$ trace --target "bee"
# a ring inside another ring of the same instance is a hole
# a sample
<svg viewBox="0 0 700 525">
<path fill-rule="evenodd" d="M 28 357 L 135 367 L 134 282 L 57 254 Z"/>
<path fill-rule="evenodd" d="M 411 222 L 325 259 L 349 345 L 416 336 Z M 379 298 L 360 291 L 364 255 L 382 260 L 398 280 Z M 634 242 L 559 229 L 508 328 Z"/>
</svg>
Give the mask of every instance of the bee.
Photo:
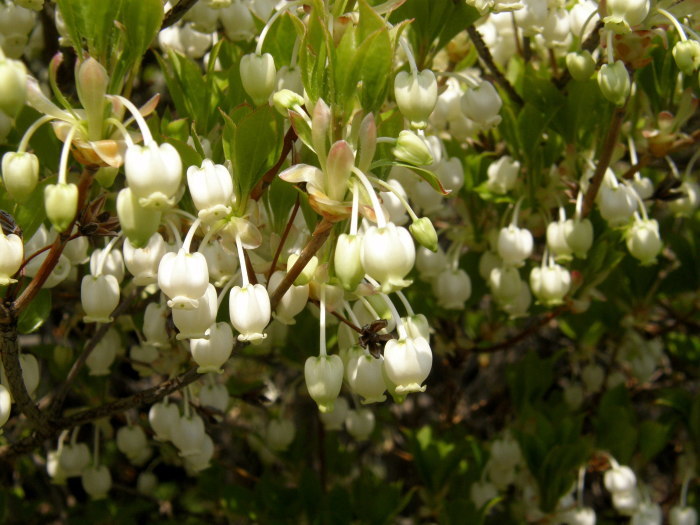
<svg viewBox="0 0 700 525">
<path fill-rule="evenodd" d="M 384 346 L 390 340 L 395 338 L 392 334 L 379 334 L 388 324 L 387 320 L 380 319 L 367 324 L 362 327 L 359 338 L 359 342 L 362 347 L 368 350 L 373 357 L 378 358 L 383 354 Z"/>
</svg>

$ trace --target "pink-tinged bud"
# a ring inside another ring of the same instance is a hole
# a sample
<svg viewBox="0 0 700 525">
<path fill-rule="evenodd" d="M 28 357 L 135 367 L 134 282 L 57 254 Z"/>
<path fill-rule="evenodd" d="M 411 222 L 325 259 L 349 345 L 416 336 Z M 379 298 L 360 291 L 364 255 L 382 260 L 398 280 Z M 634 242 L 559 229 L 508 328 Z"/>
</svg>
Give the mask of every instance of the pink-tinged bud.
<svg viewBox="0 0 700 525">
<path fill-rule="evenodd" d="M 324 356 L 310 357 L 305 361 L 305 381 L 309 394 L 317 404 L 319 409 L 323 413 L 333 411 L 335 401 L 339 394 L 342 385 L 343 373 L 343 364 L 341 358 L 337 355 L 322 355 Z"/>
<path fill-rule="evenodd" d="M 169 297 L 168 306 L 175 309 L 194 309 L 199 305 L 198 301 L 205 293 L 209 284 L 209 278 L 206 260 L 201 253 L 187 253 L 181 249 L 176 253 L 166 253 L 161 260 L 158 271 L 158 284 L 161 290 Z"/>
<path fill-rule="evenodd" d="M 27 97 L 27 75 L 25 66 L 21 61 L 5 58 L 0 52 L 0 110 L 12 117 L 16 117 L 24 105 Z"/>
<path fill-rule="evenodd" d="M 169 208 L 175 204 L 175 196 L 179 188 L 182 175 L 182 164 L 178 151 L 171 145 L 165 142 L 159 146 L 154 142 L 146 146 L 133 145 L 127 149 L 124 162 L 124 168 L 127 182 L 138 202 L 143 208 L 158 209 Z"/>
<path fill-rule="evenodd" d="M 222 367 L 230 357 L 234 346 L 234 338 L 232 330 L 229 324 L 221 322 L 211 326 L 208 339 L 192 339 L 190 342 L 190 349 L 193 359 L 199 366 L 197 370 L 200 374 L 212 372 L 220 373 Z"/>
<path fill-rule="evenodd" d="M 389 380 L 395 385 L 395 392 L 399 394 L 405 394 L 413 392 L 424 392 L 426 387 L 421 385 L 429 375 L 432 365 L 432 353 L 428 341 L 423 338 L 407 338 L 398 340 L 392 340 L 386 343 L 384 353 L 384 369 Z"/>
<path fill-rule="evenodd" d="M 499 113 L 502 105 L 502 101 L 493 85 L 487 81 L 483 81 L 477 87 L 469 89 L 465 92 L 461 99 L 461 106 L 462 110 L 467 117 L 481 126 L 486 129 L 493 127 L 499 124 L 501 120 Z"/>
<path fill-rule="evenodd" d="M 383 293 L 389 293 L 409 285 L 412 281 L 403 279 L 412 270 L 415 260 L 415 247 L 410 234 L 405 228 L 396 226 L 390 222 L 386 226 L 379 228 L 375 226 L 369 227 L 362 240 L 361 257 L 362 265 L 366 273 L 379 282 Z"/>
<path fill-rule="evenodd" d="M 5 187 L 9 195 L 17 202 L 22 203 L 27 200 L 36 187 L 39 177 L 39 163 L 38 158 L 34 154 L 26 152 L 8 152 L 3 155 L 2 162 L 2 176 Z"/>
<path fill-rule="evenodd" d="M 19 269 L 23 260 L 24 250 L 23 244 L 21 238 L 14 234 L 4 235 L 0 228 L 0 286 L 4 286 L 16 282 L 12 277 Z"/>
<path fill-rule="evenodd" d="M 93 322 L 108 323 L 112 321 L 112 317 L 110 315 L 118 305 L 120 294 L 119 284 L 116 278 L 111 275 L 87 275 L 82 279 L 81 290 L 81 300 L 83 309 L 86 314 L 83 321 L 87 323 Z"/>
<path fill-rule="evenodd" d="M 611 102 L 619 106 L 623 106 L 630 93 L 631 87 L 630 77 L 623 62 L 619 60 L 612 65 L 606 64 L 601 67 L 597 75 L 598 84 L 604 97 Z"/>
<path fill-rule="evenodd" d="M 240 73 L 243 87 L 246 92 L 251 98 L 255 104 L 259 106 L 267 103 L 270 96 L 275 89 L 276 79 L 276 70 L 273 56 L 268 53 L 262 55 L 252 54 L 243 55 L 240 62 Z"/>
<path fill-rule="evenodd" d="M 319 158 L 322 168 L 325 164 L 327 156 L 329 136 L 329 130 L 331 118 L 330 108 L 322 99 L 318 99 L 314 108 L 312 118 L 312 143 L 315 151 Z"/>
<path fill-rule="evenodd" d="M 80 64 L 77 69 L 76 84 L 79 99 L 86 112 L 88 128 L 88 135 L 91 140 L 98 140 L 102 138 L 102 129 L 104 117 L 104 106 L 106 101 L 105 97 L 109 82 L 109 77 L 106 70 L 98 61 L 90 57 Z"/>
<path fill-rule="evenodd" d="M 242 288 L 237 286 L 232 288 L 229 297 L 229 314 L 232 325 L 239 333 L 238 340 L 254 342 L 265 338 L 264 328 L 269 324 L 271 317 L 271 310 L 269 296 L 265 287 L 260 284 L 246 286 Z"/>
<path fill-rule="evenodd" d="M 656 257 L 660 252 L 663 246 L 660 236 L 658 222 L 654 219 L 641 219 L 637 218 L 625 233 L 627 247 L 631 255 L 639 260 L 641 264 L 645 266 L 656 263 Z"/>
<path fill-rule="evenodd" d="M 197 301 L 197 306 L 193 309 L 174 308 L 172 314 L 173 321 L 179 332 L 176 337 L 177 340 L 205 338 L 207 330 L 215 323 L 218 306 L 216 289 L 209 283 L 205 292 Z"/>
<path fill-rule="evenodd" d="M 49 184 L 44 189 L 44 203 L 47 216 L 58 233 L 64 232 L 72 223 L 77 213 L 78 197 L 78 187 L 74 184 L 68 184 L 60 183 L 58 184 Z"/>
<path fill-rule="evenodd" d="M 199 212 L 198 216 L 205 222 L 210 223 L 223 218 L 231 212 L 231 205 L 233 197 L 233 183 L 231 175 L 226 167 L 219 164 L 214 164 L 210 159 L 204 159 L 200 168 L 191 165 L 187 171 L 187 182 L 193 201 Z"/>
<path fill-rule="evenodd" d="M 134 247 L 127 237 L 124 242 L 123 247 L 123 259 L 127 269 L 134 277 L 133 283 L 139 286 L 144 286 L 157 282 L 158 269 L 160 261 L 166 252 L 166 245 L 164 240 L 159 233 L 154 233 L 143 248 Z"/>
<path fill-rule="evenodd" d="M 333 200 L 340 201 L 344 200 L 345 195 L 347 191 L 347 185 L 355 160 L 353 151 L 346 141 L 342 140 L 334 143 L 331 148 L 328 155 L 325 174 L 325 184 L 328 196 Z"/>
<path fill-rule="evenodd" d="M 512 224 L 507 227 L 502 228 L 499 233 L 497 249 L 498 253 L 505 264 L 518 267 L 523 265 L 524 261 L 532 254 L 533 246 L 533 238 L 531 233 L 525 228 L 519 228 Z"/>
<path fill-rule="evenodd" d="M 427 69 L 415 75 L 404 71 L 397 74 L 394 85 L 394 90 L 396 101 L 402 114 L 411 122 L 412 126 L 419 129 L 423 129 L 427 126 L 427 122 L 437 102 L 438 92 L 437 81 L 433 72 Z"/>
<path fill-rule="evenodd" d="M 116 205 L 117 213 L 122 230 L 125 235 L 135 247 L 143 247 L 157 230 L 159 226 L 161 218 L 161 212 L 155 209 L 149 209 L 145 208 L 139 204 L 138 198 L 133 192 L 131 188 L 124 188 L 118 193 Z"/>
</svg>

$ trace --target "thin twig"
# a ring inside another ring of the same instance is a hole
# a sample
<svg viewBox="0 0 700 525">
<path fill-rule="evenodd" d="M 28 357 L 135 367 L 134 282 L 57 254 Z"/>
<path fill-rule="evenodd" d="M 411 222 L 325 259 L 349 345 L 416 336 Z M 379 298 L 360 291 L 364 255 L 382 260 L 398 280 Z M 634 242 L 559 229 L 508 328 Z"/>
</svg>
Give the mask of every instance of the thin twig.
<svg viewBox="0 0 700 525">
<path fill-rule="evenodd" d="M 481 59 L 485 64 L 493 76 L 495 80 L 506 93 L 508 94 L 512 101 L 522 106 L 524 102 L 523 100 L 503 74 L 495 63 L 492 56 L 479 31 L 473 26 L 468 26 L 467 31 L 470 38 L 474 44 L 478 54 Z"/>
<path fill-rule="evenodd" d="M 261 180 L 256 185 L 251 192 L 251 199 L 255 200 L 259 200 L 267 187 L 273 182 L 275 177 L 279 172 L 288 155 L 292 150 L 293 145 L 297 138 L 297 135 L 291 126 L 286 133 L 284 139 L 282 151 L 278 160 L 263 176 Z"/>
<path fill-rule="evenodd" d="M 161 30 L 162 30 L 175 24 L 182 19 L 183 16 L 196 4 L 197 0 L 180 0 L 177 4 L 170 9 L 165 16 L 161 25 Z"/>
<path fill-rule="evenodd" d="M 267 277 L 267 283 L 275 271 L 282 250 L 290 231 L 300 206 L 300 199 L 298 194 L 295 203 L 288 221 L 279 242 L 279 244 L 275 252 Z"/>
</svg>

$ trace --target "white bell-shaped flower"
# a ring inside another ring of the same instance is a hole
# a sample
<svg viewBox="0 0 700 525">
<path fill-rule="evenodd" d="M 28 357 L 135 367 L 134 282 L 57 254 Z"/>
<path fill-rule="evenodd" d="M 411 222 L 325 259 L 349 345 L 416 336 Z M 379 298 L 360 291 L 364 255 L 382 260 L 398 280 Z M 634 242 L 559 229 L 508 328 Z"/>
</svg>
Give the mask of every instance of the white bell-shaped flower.
<svg viewBox="0 0 700 525">
<path fill-rule="evenodd" d="M 642 501 L 630 521 L 630 525 L 661 525 L 663 516 L 661 507 L 658 505 L 648 501 Z"/>
<path fill-rule="evenodd" d="M 111 249 L 105 258 L 100 271 L 100 261 L 102 257 L 104 249 L 95 249 L 90 256 L 90 273 L 96 275 L 99 273 L 107 275 L 113 275 L 119 284 L 123 281 L 125 274 L 125 268 L 123 256 L 121 251 L 117 249 Z"/>
<path fill-rule="evenodd" d="M 363 441 L 367 439 L 374 429 L 375 423 L 374 413 L 370 410 L 365 408 L 361 408 L 356 410 L 350 410 L 347 415 L 345 422 L 346 428 L 349 434 L 358 441 Z"/>
<path fill-rule="evenodd" d="M 488 283 L 492 293 L 499 302 L 508 302 L 516 298 L 520 292 L 523 284 L 518 269 L 511 266 L 497 267 L 490 272 Z"/>
<path fill-rule="evenodd" d="M 248 3 L 240 0 L 233 0 L 228 7 L 221 8 L 218 14 L 227 37 L 234 42 L 249 40 L 254 37 L 256 30 L 255 22 L 251 13 Z"/>
<path fill-rule="evenodd" d="M 45 282 L 42 288 L 50 289 L 64 282 L 69 276 L 73 267 L 71 264 L 69 259 L 63 255 L 61 255 L 56 265 Z"/>
<path fill-rule="evenodd" d="M 274 90 L 276 82 L 276 71 L 274 59 L 271 54 L 265 53 L 261 55 L 251 53 L 243 56 L 240 61 L 240 72 L 242 84 L 245 91 L 251 98 L 255 104 L 259 106 L 265 104 Z"/>
<path fill-rule="evenodd" d="M 215 323 L 218 307 L 216 290 L 213 285 L 208 284 L 205 292 L 197 301 L 197 307 L 193 309 L 173 309 L 172 314 L 173 321 L 179 332 L 176 337 L 179 340 L 205 338 L 207 330 Z"/>
<path fill-rule="evenodd" d="M 478 86 L 468 89 L 461 98 L 461 106 L 462 110 L 467 117 L 478 124 L 483 128 L 487 129 L 495 126 L 499 124 L 501 120 L 499 113 L 502 105 L 502 101 L 493 85 L 487 81 L 482 81 Z"/>
<path fill-rule="evenodd" d="M 504 194 L 511 190 L 516 184 L 520 169 L 520 165 L 519 161 L 513 160 L 509 155 L 504 155 L 494 162 L 490 164 L 487 170 L 487 187 L 490 192 L 498 194 Z"/>
<path fill-rule="evenodd" d="M 55 231 L 50 232 L 42 223 L 32 236 L 26 243 L 24 250 L 28 256 L 41 249 L 44 248 L 54 241 L 57 235 Z M 34 277 L 42 265 L 48 254 L 48 250 L 46 250 L 35 257 L 28 262 L 24 269 L 24 273 L 30 277 Z"/>
<path fill-rule="evenodd" d="M 82 474 L 81 479 L 83 488 L 88 495 L 94 500 L 104 499 L 107 495 L 112 486 L 112 478 L 109 469 L 103 465 L 90 465 L 85 468 Z"/>
<path fill-rule="evenodd" d="M 167 331 L 167 317 L 169 313 L 169 309 L 164 304 L 154 303 L 149 303 L 146 307 L 144 314 L 143 333 L 148 344 L 158 347 L 169 345 L 169 337 Z"/>
<path fill-rule="evenodd" d="M 505 264 L 518 267 L 523 265 L 524 261 L 532 254 L 533 246 L 533 237 L 529 230 L 525 228 L 518 228 L 516 225 L 512 224 L 501 229 L 499 233 L 497 245 L 498 254 Z"/>
<path fill-rule="evenodd" d="M 638 216 L 625 234 L 627 247 L 631 255 L 640 261 L 641 265 L 650 265 L 656 263 L 656 257 L 660 252 L 663 246 L 660 236 L 658 222 L 654 219 L 641 219 Z"/>
<path fill-rule="evenodd" d="M 180 417 L 170 438 L 175 446 L 180 450 L 180 455 L 184 457 L 191 456 L 201 453 L 204 441 L 206 435 L 203 421 L 198 415 L 194 414 L 189 417 L 184 416 Z"/>
<path fill-rule="evenodd" d="M 121 347 L 121 341 L 118 332 L 111 327 L 105 335 L 95 346 L 86 359 L 86 364 L 89 369 L 89 375 L 94 376 L 104 376 L 110 373 L 110 367 Z"/>
<path fill-rule="evenodd" d="M 641 497 L 638 489 L 635 488 L 629 491 L 620 491 L 612 493 L 612 499 L 613 507 L 620 513 L 627 516 L 632 516 L 638 509 L 641 501 Z"/>
<path fill-rule="evenodd" d="M 488 282 L 493 269 L 501 266 L 502 262 L 499 256 L 494 252 L 490 250 L 485 250 L 482 254 L 479 259 L 479 274 L 482 278 L 484 280 Z"/>
<path fill-rule="evenodd" d="M 458 192 L 462 187 L 464 183 L 464 168 L 461 161 L 458 157 L 452 157 L 448 158 L 443 158 L 435 170 L 435 172 L 445 189 L 451 192 Z"/>
<path fill-rule="evenodd" d="M 214 164 L 210 159 L 204 159 L 200 168 L 191 165 L 187 171 L 187 180 L 190 193 L 197 209 L 199 218 L 205 222 L 210 223 L 223 218 L 231 212 L 231 203 L 233 196 L 233 183 L 231 175 L 226 167 L 219 164 Z"/>
<path fill-rule="evenodd" d="M 2 158 L 2 177 L 5 188 L 10 197 L 18 202 L 23 202 L 27 200 L 36 187 L 38 182 L 40 169 L 38 157 L 32 153 L 26 152 L 6 152 Z"/>
<path fill-rule="evenodd" d="M 399 72 L 395 78 L 394 87 L 395 98 L 401 112 L 411 123 L 415 127 L 421 129 L 427 127 L 427 121 L 437 102 L 438 92 L 438 87 L 435 75 L 431 70 L 427 69 L 415 74 L 404 71 Z"/>
<path fill-rule="evenodd" d="M 309 296 L 309 284 L 298 286 L 292 284 L 282 297 L 279 302 L 274 313 L 274 318 L 286 325 L 291 325 L 295 324 L 294 317 L 304 309 L 307 303 Z M 287 274 L 283 271 L 278 271 L 272 274 L 267 287 L 269 292 L 274 292 Z"/>
<path fill-rule="evenodd" d="M 209 277 L 206 259 L 201 253 L 188 253 L 181 249 L 176 253 L 170 252 L 165 254 L 161 259 L 158 270 L 158 286 L 170 299 L 167 304 L 174 309 L 195 309 L 198 305 L 198 301 L 205 293 L 209 284 Z"/>
<path fill-rule="evenodd" d="M 603 20 L 607 28 L 621 34 L 631 31 L 631 26 L 635 26 L 642 23 L 649 13 L 651 4 L 650 0 L 610 0 L 606 3 L 608 15 Z"/>
<path fill-rule="evenodd" d="M 415 264 L 421 279 L 425 281 L 431 281 L 447 267 L 448 261 L 445 253 L 439 245 L 436 252 L 434 252 L 422 246 L 417 249 L 416 261 Z"/>
<path fill-rule="evenodd" d="M 632 187 L 624 183 L 619 184 L 613 171 L 609 168 L 605 174 L 604 178 L 599 190 L 596 200 L 600 213 L 611 227 L 621 226 L 629 222 L 638 206 L 638 203 Z"/>
<path fill-rule="evenodd" d="M 565 226 L 566 242 L 576 257 L 584 258 L 593 243 L 593 226 L 589 219 L 578 220 L 574 219 L 568 219 Z"/>
<path fill-rule="evenodd" d="M 206 434 L 204 435 L 199 452 L 185 457 L 184 462 L 188 474 L 194 475 L 210 466 L 210 461 L 214 453 L 214 444 L 210 436 Z"/>
<path fill-rule="evenodd" d="M 337 355 L 322 355 L 320 356 L 307 358 L 304 369 L 305 375 L 305 381 L 309 394 L 317 404 L 321 412 L 333 411 L 334 403 L 338 396 L 342 385 L 343 373 L 343 364 L 341 358 Z"/>
<path fill-rule="evenodd" d="M 169 403 L 166 401 L 158 403 L 152 405 L 149 411 L 149 422 L 155 434 L 155 439 L 159 441 L 166 441 L 170 440 L 172 435 L 177 432 L 177 428 L 180 418 L 180 412 L 178 406 L 174 403 Z"/>
<path fill-rule="evenodd" d="M 222 242 L 211 242 L 199 247 L 198 251 L 203 254 L 207 262 L 210 280 L 213 280 L 215 286 L 219 287 L 224 285 L 227 281 L 235 275 L 238 268 L 238 259 L 235 253 L 227 249 Z"/>
<path fill-rule="evenodd" d="M 265 338 L 264 328 L 269 324 L 271 317 L 271 309 L 269 296 L 264 286 L 260 284 L 246 286 L 242 288 L 237 286 L 233 287 L 229 296 L 229 314 L 232 325 L 239 332 L 238 341 L 257 341 Z"/>
<path fill-rule="evenodd" d="M 363 397 L 362 404 L 368 404 L 385 401 L 386 397 L 384 394 L 386 390 L 386 386 L 383 373 L 383 357 L 375 358 L 367 353 L 356 359 L 351 376 L 347 379 L 353 392 Z"/>
<path fill-rule="evenodd" d="M 565 513 L 566 522 L 570 525 L 596 525 L 596 514 L 593 508 L 587 507 L 578 507 L 580 508 L 573 509 Z"/>
<path fill-rule="evenodd" d="M 81 301 L 83 309 L 86 314 L 83 321 L 87 323 L 92 322 L 108 323 L 112 321 L 111 314 L 117 306 L 119 302 L 120 292 L 119 284 L 116 278 L 112 275 L 87 275 L 83 277 L 81 285 Z"/>
<path fill-rule="evenodd" d="M 403 279 L 412 270 L 415 260 L 415 247 L 410 233 L 404 228 L 388 222 L 384 227 L 371 226 L 364 235 L 362 243 L 361 254 L 362 265 L 366 273 L 379 282 L 383 293 L 389 293 L 409 285 L 412 281 Z"/>
<path fill-rule="evenodd" d="M 23 260 L 24 252 L 22 240 L 20 237 L 14 234 L 5 235 L 0 228 L 0 286 L 4 286 L 16 282 L 12 277 L 19 269 Z"/>
<path fill-rule="evenodd" d="M 84 443 L 72 443 L 63 446 L 59 459 L 60 466 L 66 477 L 73 477 L 80 476 L 84 470 L 90 463 L 90 454 L 88 446 Z"/>
<path fill-rule="evenodd" d="M 698 519 L 697 511 L 693 507 L 685 506 L 686 507 L 678 506 L 674 506 L 669 513 L 669 521 L 670 525 L 697 525 Z"/>
<path fill-rule="evenodd" d="M 361 260 L 362 235 L 352 235 L 341 233 L 338 238 L 334 255 L 334 267 L 336 275 L 344 289 L 350 291 L 355 290 L 364 277 L 365 273 Z"/>
<path fill-rule="evenodd" d="M 339 396 L 334 403 L 334 409 L 332 412 L 320 413 L 319 415 L 326 431 L 341 430 L 349 410 L 349 405 L 345 398 Z"/>
<path fill-rule="evenodd" d="M 385 191 L 379 192 L 382 208 L 388 216 L 389 221 L 397 225 L 405 225 L 408 221 L 408 216 L 405 208 L 400 198 L 407 199 L 408 195 L 402 185 L 397 179 L 391 178 L 386 181 L 395 191 Z"/>
<path fill-rule="evenodd" d="M 127 149 L 124 161 L 124 168 L 127 182 L 133 193 L 142 207 L 156 209 L 168 208 L 175 204 L 175 196 L 179 188 L 182 175 L 182 164 L 178 151 L 171 145 L 165 142 L 159 146 L 154 142 L 146 146 L 132 145 Z"/>
<path fill-rule="evenodd" d="M 433 291 L 441 307 L 447 309 L 463 309 L 465 303 L 471 295 L 472 288 L 471 284 L 471 280 L 466 272 L 461 269 L 451 269 L 447 268 L 440 273 L 436 278 L 433 284 Z"/>
<path fill-rule="evenodd" d="M 389 380 L 396 385 L 395 391 L 399 394 L 404 394 L 414 392 L 424 392 L 426 387 L 421 386 L 429 374 L 432 366 L 432 353 L 428 341 L 423 338 L 405 338 L 397 340 L 391 340 L 386 343 L 384 351 L 384 369 Z"/>
<path fill-rule="evenodd" d="M 137 425 L 130 425 L 119 428 L 116 434 L 116 442 L 118 450 L 125 454 L 129 459 L 136 458 L 141 454 L 142 449 L 147 448 L 148 444 L 148 441 L 145 433 L 141 427 Z"/>
<path fill-rule="evenodd" d="M 40 378 L 40 374 L 39 363 L 36 357 L 30 353 L 22 353 L 19 357 L 20 366 L 24 383 L 27 391 L 31 397 L 33 395 L 39 384 Z"/>
<path fill-rule="evenodd" d="M 157 282 L 158 269 L 160 261 L 165 254 L 167 250 L 166 244 L 162 236 L 156 232 L 151 237 L 146 245 L 142 248 L 134 247 L 127 237 L 124 241 L 123 250 L 123 255 L 124 263 L 129 272 L 134 276 L 133 282 L 138 286 L 145 286 Z"/>
<path fill-rule="evenodd" d="M 0 428 L 2 428 L 8 420 L 10 416 L 12 404 L 11 396 L 9 391 L 4 385 L 0 384 Z"/>
<path fill-rule="evenodd" d="M 222 365 L 228 360 L 233 350 L 235 340 L 230 324 L 221 322 L 212 325 L 209 331 L 209 335 L 208 339 L 190 339 L 190 349 L 193 359 L 199 366 L 197 370 L 200 374 L 212 372 L 220 373 Z"/>
<path fill-rule="evenodd" d="M 548 224 L 546 232 L 547 246 L 550 252 L 554 255 L 557 260 L 570 260 L 573 250 L 569 245 L 567 239 L 571 232 L 571 230 L 574 226 L 574 221 L 561 220 L 553 221 Z"/>
<path fill-rule="evenodd" d="M 70 240 L 66 244 L 62 253 L 64 255 L 68 258 L 73 265 L 83 264 L 89 260 L 87 253 L 89 246 L 88 238 L 84 236 L 80 236 Z"/>
<path fill-rule="evenodd" d="M 283 451 L 287 449 L 294 439 L 295 433 L 295 428 L 293 422 L 288 419 L 271 419 L 268 424 L 265 433 L 265 440 L 268 447 L 274 451 Z"/>
<path fill-rule="evenodd" d="M 613 493 L 620 492 L 630 492 L 635 488 L 637 483 L 636 476 L 630 467 L 618 464 L 614 464 L 612 468 L 605 472 L 604 477 L 604 484 L 607 490 Z"/>
<path fill-rule="evenodd" d="M 431 329 L 425 314 L 417 314 L 401 318 L 405 327 L 409 338 L 418 338 L 420 337 L 425 339 L 429 342 L 430 339 Z"/>
<path fill-rule="evenodd" d="M 152 495 L 157 487 L 158 485 L 158 479 L 156 475 L 149 471 L 143 471 L 138 476 L 136 485 L 137 489 L 141 494 Z"/>
<path fill-rule="evenodd" d="M 199 394 L 199 401 L 201 406 L 215 409 L 222 413 L 226 412 L 230 399 L 228 391 L 225 385 L 220 383 L 206 385 L 201 388 Z"/>
<path fill-rule="evenodd" d="M 571 285 L 571 277 L 569 271 L 560 265 L 551 262 L 551 264 L 533 268 L 530 274 L 530 286 L 533 294 L 543 305 L 550 306 L 561 304 Z"/>
</svg>

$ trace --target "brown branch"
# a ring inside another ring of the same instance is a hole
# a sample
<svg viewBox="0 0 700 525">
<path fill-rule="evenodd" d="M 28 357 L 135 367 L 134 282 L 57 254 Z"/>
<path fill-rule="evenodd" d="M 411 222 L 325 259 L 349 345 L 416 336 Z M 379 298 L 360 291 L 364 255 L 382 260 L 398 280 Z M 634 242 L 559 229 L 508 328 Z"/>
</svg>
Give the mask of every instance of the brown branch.
<svg viewBox="0 0 700 525">
<path fill-rule="evenodd" d="M 288 221 L 281 237 L 277 248 L 273 257 L 272 261 L 267 277 L 267 281 L 268 283 L 272 275 L 275 271 L 281 252 L 288 236 L 300 206 L 300 199 L 298 194 L 296 200 L 296 201 Z"/>
<path fill-rule="evenodd" d="M 254 200 L 259 200 L 266 188 L 273 182 L 275 177 L 279 172 L 288 155 L 292 150 L 293 145 L 297 138 L 296 134 L 292 126 L 286 133 L 284 139 L 282 151 L 278 160 L 263 176 L 253 189 L 250 196 Z"/>
<path fill-rule="evenodd" d="M 503 74 L 495 63 L 492 56 L 479 31 L 472 25 L 467 28 L 468 35 L 474 44 L 478 54 L 489 70 L 500 87 L 508 94 L 512 101 L 522 106 L 524 102 L 523 100 Z"/>
<path fill-rule="evenodd" d="M 606 135 L 596 168 L 583 201 L 582 214 L 582 218 L 586 218 L 591 211 L 603 179 L 605 173 L 610 163 L 615 146 L 617 142 L 625 111 L 624 107 L 620 108 L 616 107 L 613 113 L 608 131 Z"/>
<path fill-rule="evenodd" d="M 197 0 L 180 0 L 177 4 L 170 9 L 165 16 L 161 25 L 161 30 L 171 26 L 175 24 L 182 19 L 183 16 L 196 4 Z"/>
<path fill-rule="evenodd" d="M 96 331 L 86 344 L 81 354 L 73 364 L 64 382 L 57 388 L 48 410 L 49 417 L 54 418 L 58 415 L 62 407 L 71 385 L 86 362 L 88 358 L 96 346 L 103 338 L 109 329 L 114 323 L 114 322 L 100 324 Z M 124 299 L 111 315 L 115 319 L 125 312 L 138 293 L 135 291 Z"/>
<path fill-rule="evenodd" d="M 24 259 L 18 271 L 19 272 L 32 260 L 39 255 L 44 252 L 52 248 L 53 245 L 47 245 L 31 254 L 30 256 Z M 76 233 L 69 237 L 66 242 L 70 242 L 70 241 L 83 236 L 81 233 Z"/>
<path fill-rule="evenodd" d="M 271 309 L 274 311 L 280 300 L 311 259 L 323 245 L 329 236 L 332 228 L 332 223 L 323 218 L 316 227 L 310 239 L 302 251 L 298 259 L 285 276 L 271 296 Z"/>
</svg>

